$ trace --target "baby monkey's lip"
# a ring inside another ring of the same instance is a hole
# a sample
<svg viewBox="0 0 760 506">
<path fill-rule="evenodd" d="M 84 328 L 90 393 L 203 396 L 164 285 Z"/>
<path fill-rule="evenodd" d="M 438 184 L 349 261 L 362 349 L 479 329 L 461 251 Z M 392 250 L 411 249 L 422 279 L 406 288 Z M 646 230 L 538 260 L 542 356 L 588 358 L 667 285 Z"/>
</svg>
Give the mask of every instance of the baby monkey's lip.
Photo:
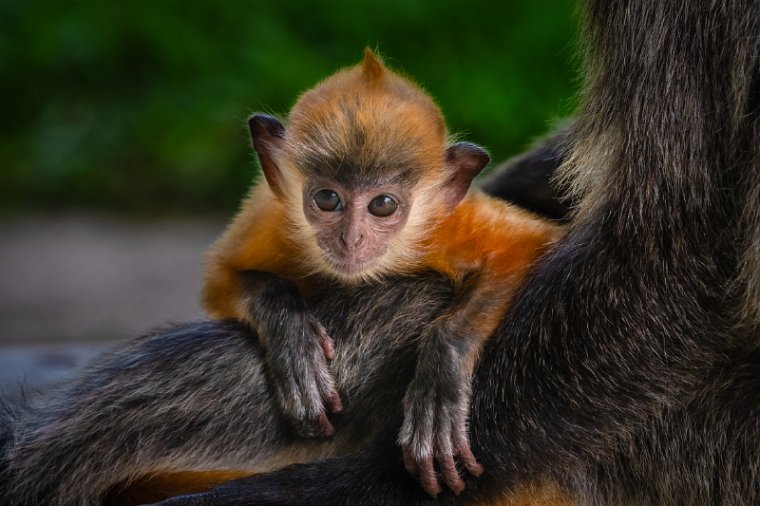
<svg viewBox="0 0 760 506">
<path fill-rule="evenodd" d="M 355 275 L 359 275 L 368 270 L 374 263 L 374 259 L 363 261 L 346 258 L 340 258 L 328 253 L 325 257 L 329 263 L 338 273 L 351 276 Z"/>
<path fill-rule="evenodd" d="M 372 262 L 370 261 L 360 262 L 362 261 L 344 261 L 332 259 L 333 265 L 335 268 L 346 273 L 352 274 L 356 274 L 361 272 L 367 268 Z"/>
</svg>

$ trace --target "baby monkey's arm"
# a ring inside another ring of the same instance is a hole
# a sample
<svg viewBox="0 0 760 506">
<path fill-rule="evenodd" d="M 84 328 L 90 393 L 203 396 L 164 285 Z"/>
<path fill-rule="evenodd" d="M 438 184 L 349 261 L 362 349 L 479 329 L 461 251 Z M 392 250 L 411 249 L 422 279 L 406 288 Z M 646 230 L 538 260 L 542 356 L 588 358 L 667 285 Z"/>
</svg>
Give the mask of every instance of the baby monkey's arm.
<svg viewBox="0 0 760 506">
<path fill-rule="evenodd" d="M 452 304 L 434 323 L 427 334 L 422 336 L 416 372 L 404 399 L 404 421 L 399 437 L 407 470 L 419 477 L 423 488 L 434 497 L 442 490 L 434 466 L 436 462 L 443 482 L 457 494 L 465 487 L 456 467 L 456 458 L 471 475 L 479 476 L 483 470 L 470 449 L 467 427 L 473 370 L 485 342 L 502 320 L 515 293 L 537 258 L 561 234 L 561 228 L 501 202 L 473 193 L 462 202 L 452 217 L 439 227 L 439 232 L 430 239 L 436 243 L 428 259 L 431 267 L 451 277 L 457 285 L 457 294 Z"/>
<path fill-rule="evenodd" d="M 273 386 L 273 392 L 283 413 L 297 432 L 306 437 L 327 437 L 333 435 L 333 428 L 327 417 L 327 412 L 338 412 L 343 408 L 327 363 L 334 355 L 332 340 L 305 304 L 301 291 L 307 288 L 305 278 L 293 278 L 294 262 L 298 257 L 293 245 L 284 235 L 282 211 L 267 192 L 258 191 L 250 195 L 240 214 L 210 251 L 202 302 L 210 315 L 217 318 L 233 318 L 245 323 L 255 330 L 264 348 L 268 376 Z M 248 211 L 257 213 L 255 217 L 246 215 Z"/>
</svg>

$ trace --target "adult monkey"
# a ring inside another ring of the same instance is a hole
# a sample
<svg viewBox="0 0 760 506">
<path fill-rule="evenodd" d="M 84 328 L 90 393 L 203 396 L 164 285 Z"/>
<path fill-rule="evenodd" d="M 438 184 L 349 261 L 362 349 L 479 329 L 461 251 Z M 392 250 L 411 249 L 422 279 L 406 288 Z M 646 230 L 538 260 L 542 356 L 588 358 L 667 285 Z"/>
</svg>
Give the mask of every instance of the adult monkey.
<svg viewBox="0 0 760 506">
<path fill-rule="evenodd" d="M 487 349 L 477 373 L 472 410 L 473 449 L 489 472 L 470 484 L 459 500 L 450 495 L 441 502 L 467 502 L 497 498 L 522 483 L 539 479 L 557 483 L 581 504 L 759 504 L 760 500 L 760 116 L 760 5 L 754 0 L 644 2 L 589 0 L 586 10 L 589 78 L 582 110 L 569 135 L 570 149 L 564 172 L 579 207 L 564 243 L 540 264 Z M 419 504 L 427 500 L 401 470 L 391 441 L 380 441 L 370 448 L 349 456 L 234 482 L 188 500 L 176 499 L 169 504 Z"/>
</svg>

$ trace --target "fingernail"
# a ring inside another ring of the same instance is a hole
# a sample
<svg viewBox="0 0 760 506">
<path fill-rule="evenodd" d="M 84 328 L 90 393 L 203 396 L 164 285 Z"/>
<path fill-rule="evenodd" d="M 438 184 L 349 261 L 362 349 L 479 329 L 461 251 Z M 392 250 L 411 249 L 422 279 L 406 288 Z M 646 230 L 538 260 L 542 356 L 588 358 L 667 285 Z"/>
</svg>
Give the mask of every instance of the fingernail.
<svg viewBox="0 0 760 506">
<path fill-rule="evenodd" d="M 338 393 L 337 392 L 333 394 L 332 405 L 332 412 L 337 413 L 342 411 L 343 407 L 341 399 Z"/>
<path fill-rule="evenodd" d="M 328 438 L 333 436 L 334 432 L 334 428 L 327 418 L 326 413 L 322 412 L 319 417 L 319 421 L 321 429 L 320 433 L 324 437 Z"/>
<path fill-rule="evenodd" d="M 333 340 L 328 337 L 326 337 L 324 341 L 324 351 L 326 358 L 332 360 L 335 356 L 335 352 L 334 345 L 332 341 Z"/>
<path fill-rule="evenodd" d="M 434 489 L 430 488 L 425 489 L 428 494 L 434 499 L 436 499 L 438 494 L 442 491 L 439 485 L 438 487 Z"/>
</svg>

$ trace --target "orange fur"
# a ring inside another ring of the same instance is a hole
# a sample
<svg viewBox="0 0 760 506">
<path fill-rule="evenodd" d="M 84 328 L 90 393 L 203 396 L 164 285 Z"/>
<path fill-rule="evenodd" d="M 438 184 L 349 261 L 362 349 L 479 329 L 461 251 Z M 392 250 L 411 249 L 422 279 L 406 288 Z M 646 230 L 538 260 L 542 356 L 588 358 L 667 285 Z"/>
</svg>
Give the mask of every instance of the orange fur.
<svg viewBox="0 0 760 506">
<path fill-rule="evenodd" d="M 560 228 L 546 221 L 540 220 L 529 213 L 498 199 L 486 195 L 477 190 L 472 190 L 459 206 L 437 226 L 425 240 L 429 252 L 424 260 L 427 265 L 453 278 L 464 269 L 485 268 L 497 275 L 510 276 L 521 274 L 553 239 L 557 239 Z"/>
<path fill-rule="evenodd" d="M 519 286 L 534 262 L 562 233 L 561 227 L 537 218 L 528 212 L 472 189 L 465 198 L 455 209 L 453 213 L 440 222 L 425 240 L 425 246 L 428 252 L 424 260 L 425 265 L 455 280 L 460 279 L 464 273 L 472 271 L 479 273 L 476 290 L 488 296 L 489 304 L 479 304 L 472 326 L 477 332 L 477 338 L 484 339 L 493 332 L 505 313 L 514 290 Z"/>
<path fill-rule="evenodd" d="M 152 503 L 180 495 L 207 491 L 216 486 L 229 481 L 253 475 L 255 473 L 248 471 L 214 470 L 206 471 L 185 471 L 150 474 L 137 479 L 124 486 L 116 486 L 103 502 L 108 506 L 133 506 Z"/>
<path fill-rule="evenodd" d="M 255 475 L 250 471 L 212 470 L 208 471 L 185 471 L 146 475 L 122 487 L 116 486 L 104 501 L 106 506 L 133 506 L 155 502 L 180 495 L 203 492 L 229 481 Z M 540 485 L 523 485 L 513 493 L 501 498 L 475 501 L 464 501 L 469 506 L 570 506 L 574 504 L 561 489 L 552 484 L 542 484 Z"/>
<path fill-rule="evenodd" d="M 239 278 L 239 272 L 247 270 L 260 270 L 280 275 L 295 282 L 304 281 L 301 286 L 305 287 L 305 277 L 301 271 L 303 260 L 294 242 L 289 238 L 286 211 L 284 207 L 264 185 L 254 189 L 246 200 L 240 213 L 209 252 L 209 260 L 202 297 L 203 303 L 210 315 L 215 318 L 235 318 L 242 321 L 246 321 L 246 310 L 244 306 L 245 293 Z"/>
<path fill-rule="evenodd" d="M 543 484 L 539 485 L 530 485 L 520 486 L 517 491 L 502 498 L 496 499 L 483 500 L 474 502 L 467 502 L 467 506 L 573 506 L 574 502 L 558 487 L 552 484 Z"/>
</svg>

